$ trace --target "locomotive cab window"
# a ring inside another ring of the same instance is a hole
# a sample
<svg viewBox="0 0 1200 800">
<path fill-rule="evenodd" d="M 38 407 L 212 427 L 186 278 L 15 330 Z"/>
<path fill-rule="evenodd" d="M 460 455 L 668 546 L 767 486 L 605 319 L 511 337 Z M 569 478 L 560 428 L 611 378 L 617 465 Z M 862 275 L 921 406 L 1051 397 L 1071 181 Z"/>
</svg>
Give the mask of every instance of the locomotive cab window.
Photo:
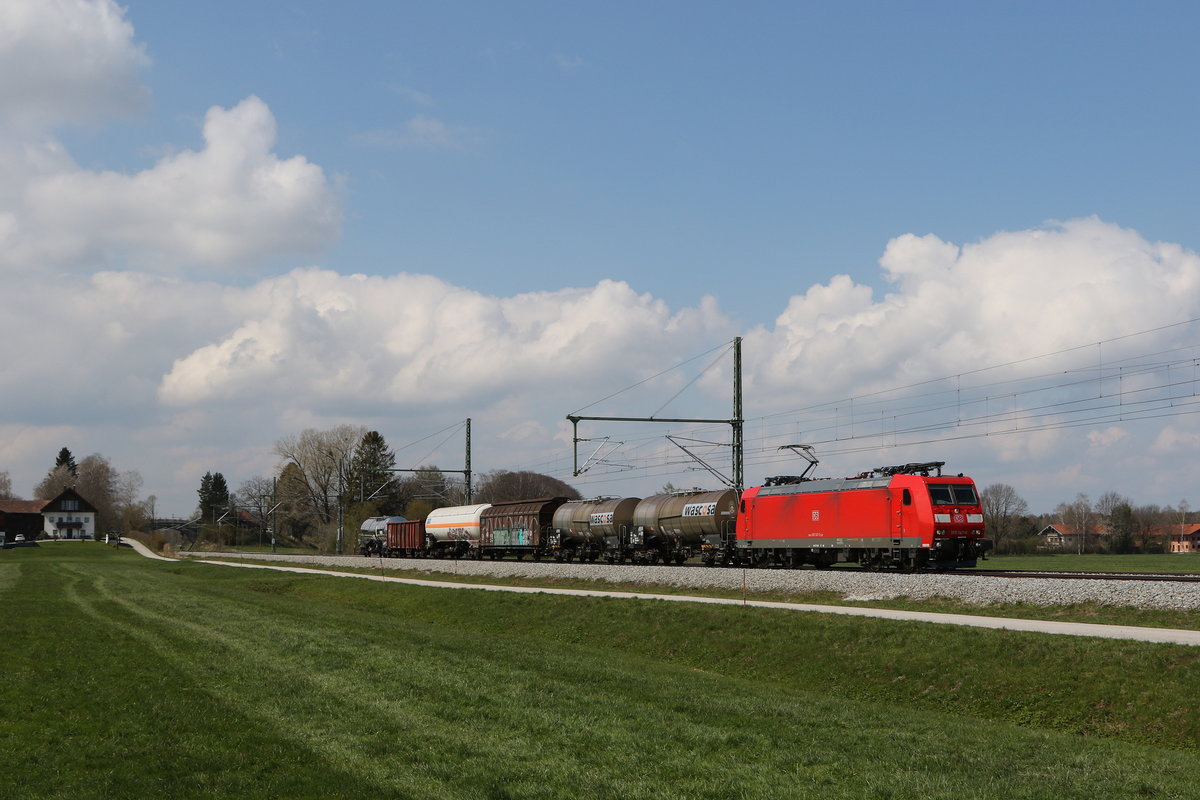
<svg viewBox="0 0 1200 800">
<path fill-rule="evenodd" d="M 903 505 L 908 506 L 912 505 L 912 495 L 910 489 L 904 488 L 902 495 L 902 499 Z"/>
<path fill-rule="evenodd" d="M 973 486 L 969 484 L 929 484 L 932 505 L 977 505 L 979 502 Z"/>
</svg>

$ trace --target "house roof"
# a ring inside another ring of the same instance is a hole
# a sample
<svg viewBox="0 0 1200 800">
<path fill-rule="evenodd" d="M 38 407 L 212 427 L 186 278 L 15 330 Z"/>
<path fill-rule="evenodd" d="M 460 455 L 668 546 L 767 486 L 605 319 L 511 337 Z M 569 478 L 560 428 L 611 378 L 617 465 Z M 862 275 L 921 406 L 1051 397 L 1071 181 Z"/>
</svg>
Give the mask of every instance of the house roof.
<svg viewBox="0 0 1200 800">
<path fill-rule="evenodd" d="M 1053 523 L 1039 531 L 1039 535 L 1047 535 L 1051 533 L 1055 533 L 1061 536 L 1078 536 L 1081 534 L 1076 526 Z M 1088 535 L 1099 535 L 1103 536 L 1108 534 L 1107 526 L 1099 523 L 1088 528 Z"/>
<path fill-rule="evenodd" d="M 89 512 L 96 513 L 97 509 L 77 492 L 75 489 L 68 487 L 53 499 L 46 502 L 44 507 L 44 511 L 68 511 L 63 507 L 66 501 L 71 500 L 76 501 L 76 507 L 69 510 L 73 512 Z"/>
<path fill-rule="evenodd" d="M 96 513 L 97 509 L 72 488 L 67 488 L 53 499 L 47 500 L 0 500 L 0 512 L 15 514 L 41 514 L 49 512 L 62 510 L 62 501 L 69 499 L 77 500 L 79 504 L 75 511 Z"/>
<path fill-rule="evenodd" d="M 0 500 L 0 512 L 22 514 L 40 514 L 49 501 L 43 500 Z"/>
<path fill-rule="evenodd" d="M 1164 525 L 1155 525 L 1149 529 L 1151 536 L 1172 538 L 1177 537 L 1186 537 L 1200 535 L 1200 524 L 1194 523 L 1181 524 L 1176 522 Z M 1039 535 L 1044 536 L 1054 533 L 1065 537 L 1072 537 L 1079 536 L 1079 530 L 1074 526 L 1052 523 L 1039 531 Z M 1109 532 L 1107 526 L 1102 523 L 1089 527 L 1088 531 L 1089 535 L 1098 536 L 1107 536 Z"/>
</svg>

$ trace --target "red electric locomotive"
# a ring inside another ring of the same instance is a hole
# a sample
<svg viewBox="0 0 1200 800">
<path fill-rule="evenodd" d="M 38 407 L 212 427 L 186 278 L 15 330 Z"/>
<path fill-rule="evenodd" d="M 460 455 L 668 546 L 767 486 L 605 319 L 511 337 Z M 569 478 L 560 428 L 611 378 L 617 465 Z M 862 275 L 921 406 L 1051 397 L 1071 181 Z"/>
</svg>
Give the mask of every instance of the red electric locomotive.
<svg viewBox="0 0 1200 800">
<path fill-rule="evenodd" d="M 983 512 L 974 483 L 968 476 L 941 476 L 942 461 L 879 468 L 849 479 L 774 478 L 742 492 L 734 547 L 708 551 L 705 560 L 709 563 L 812 565 L 827 567 L 839 561 L 856 562 L 868 568 L 935 569 L 973 567 L 992 545 L 984 536 Z"/>
</svg>

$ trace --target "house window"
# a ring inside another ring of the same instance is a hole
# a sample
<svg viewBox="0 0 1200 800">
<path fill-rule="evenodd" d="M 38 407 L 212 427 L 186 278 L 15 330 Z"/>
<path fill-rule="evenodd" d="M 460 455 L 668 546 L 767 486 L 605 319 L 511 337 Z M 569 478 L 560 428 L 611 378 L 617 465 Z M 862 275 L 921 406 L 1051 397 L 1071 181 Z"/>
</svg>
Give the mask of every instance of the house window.
<svg viewBox="0 0 1200 800">
<path fill-rule="evenodd" d="M 74 499 L 67 499 L 62 502 L 62 511 L 79 511 L 79 501 Z"/>
</svg>

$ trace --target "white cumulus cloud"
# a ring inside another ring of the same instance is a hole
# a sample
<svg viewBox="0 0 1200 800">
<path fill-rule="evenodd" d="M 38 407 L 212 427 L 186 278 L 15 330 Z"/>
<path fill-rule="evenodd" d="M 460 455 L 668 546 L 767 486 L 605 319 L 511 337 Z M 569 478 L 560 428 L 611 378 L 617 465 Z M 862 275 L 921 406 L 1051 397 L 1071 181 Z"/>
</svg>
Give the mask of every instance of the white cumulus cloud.
<svg viewBox="0 0 1200 800">
<path fill-rule="evenodd" d="M 156 271 L 172 271 L 190 267 L 225 268 L 253 265 L 282 255 L 311 254 L 330 244 L 340 232 L 341 200 L 322 169 L 301 156 L 282 159 L 272 151 L 276 134 L 274 118 L 264 101 L 252 96 L 231 109 L 211 108 L 204 119 L 204 149 L 177 153 L 136 174 L 66 169 L 43 172 L 27 182 L 19 205 L 9 211 L 9 262 L 21 265 L 98 266 L 118 263 Z"/>
<path fill-rule="evenodd" d="M 122 8 L 110 0 L 7 0 L 0 4 L 0 118 L 10 126 L 36 129 L 68 122 L 81 122 L 97 116 L 126 114 L 144 106 L 149 93 L 137 74 L 150 63 L 143 46 L 134 41 L 134 31 Z"/>
<path fill-rule="evenodd" d="M 1134 231 L 1087 217 L 1025 231 L 1005 232 L 960 247 L 931 236 L 904 235 L 890 241 L 880 261 L 883 276 L 896 289 L 878 298 L 871 289 L 842 274 L 793 298 L 772 326 L 759 326 L 747 334 L 748 352 L 754 354 L 753 379 L 764 393 L 819 389 L 823 398 L 835 397 L 957 374 L 1158 327 L 1164 322 L 1189 320 L 1200 299 L 1200 255 L 1172 244 L 1147 242 Z"/>
<path fill-rule="evenodd" d="M 663 301 L 636 292 L 624 282 L 602 281 L 598 286 L 493 298 L 428 276 L 403 274 L 389 277 L 345 276 L 328 270 L 304 269 L 258 283 L 232 302 L 246 317 L 218 341 L 210 342 L 177 359 L 162 381 L 158 395 L 167 404 L 180 407 L 255 396 L 283 394 L 301 404 L 327 405 L 340 399 L 420 405 L 450 402 L 498 402 L 512 394 L 541 393 L 540 386 L 594 385 L 593 375 L 629 373 L 634 364 L 644 366 L 651 353 L 678 348 L 691 338 L 710 338 L 729 328 L 720 313 L 669 309 Z M 639 348 L 642 356 L 635 360 L 628 355 Z"/>
</svg>

